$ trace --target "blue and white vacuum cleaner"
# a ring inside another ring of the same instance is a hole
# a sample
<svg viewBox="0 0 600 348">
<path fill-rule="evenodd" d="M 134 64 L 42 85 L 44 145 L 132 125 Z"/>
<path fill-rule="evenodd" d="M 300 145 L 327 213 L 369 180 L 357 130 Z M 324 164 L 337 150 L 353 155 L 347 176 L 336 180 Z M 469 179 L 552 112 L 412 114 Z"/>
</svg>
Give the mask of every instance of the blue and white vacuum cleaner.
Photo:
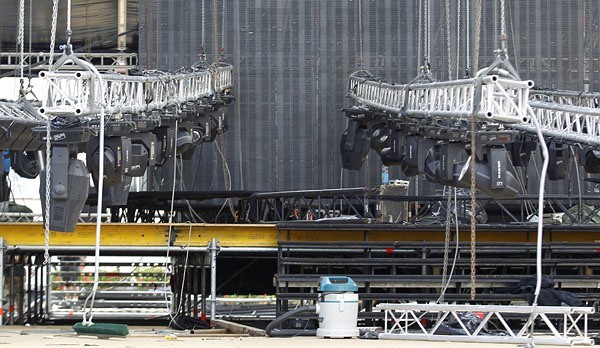
<svg viewBox="0 0 600 348">
<path fill-rule="evenodd" d="M 317 337 L 332 338 L 350 338 L 358 336 L 359 332 L 357 327 L 358 311 L 358 286 L 350 277 L 344 276 L 322 276 L 319 282 L 318 290 L 321 294 L 318 304 L 318 315 L 319 327 L 316 332 Z"/>
</svg>

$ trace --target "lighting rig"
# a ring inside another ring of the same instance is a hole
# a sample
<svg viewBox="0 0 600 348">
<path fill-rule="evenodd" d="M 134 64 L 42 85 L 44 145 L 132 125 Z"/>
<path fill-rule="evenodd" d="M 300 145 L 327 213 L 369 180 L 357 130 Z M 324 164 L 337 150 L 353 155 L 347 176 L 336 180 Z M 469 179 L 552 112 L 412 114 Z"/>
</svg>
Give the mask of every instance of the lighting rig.
<svg viewBox="0 0 600 348">
<path fill-rule="evenodd" d="M 343 110 L 348 120 L 348 126 L 342 137 L 341 148 L 343 168 L 359 170 L 370 148 L 375 149 L 385 166 L 399 166 L 406 177 L 422 174 L 429 182 L 458 187 L 470 187 L 470 156 L 475 156 L 476 188 L 490 196 L 498 198 L 512 198 L 520 191 L 513 167 L 527 167 L 532 152 L 538 145 L 537 129 L 531 118 L 536 117 L 549 150 L 550 165 L 547 177 L 552 180 L 564 179 L 567 173 L 568 145 L 578 145 L 582 150 L 585 170 L 590 173 L 600 173 L 600 115 L 598 94 L 567 91 L 533 90 L 533 81 L 521 81 L 510 65 L 503 67 L 504 61 L 500 58 L 490 67 L 479 72 L 475 78 L 437 82 L 426 72 L 421 72 L 415 80 L 403 85 L 385 82 L 364 71 L 353 73 L 349 79 L 347 96 L 353 100 L 353 105 Z M 476 149 L 471 149 L 471 136 L 475 136 Z M 471 131 L 471 122 L 476 122 L 474 135 Z"/>
<path fill-rule="evenodd" d="M 504 125 L 528 121 L 527 107 L 529 92 L 534 82 L 516 80 L 494 74 L 481 74 L 474 78 L 453 81 L 435 82 L 427 72 L 421 72 L 419 76 L 408 84 L 401 85 L 384 82 L 361 70 L 349 76 L 348 95 L 356 104 L 344 111 L 349 120 L 347 129 L 342 138 L 341 150 L 344 168 L 359 169 L 370 147 L 378 152 L 384 165 L 389 166 L 398 165 L 406 176 L 424 175 L 425 179 L 435 183 L 460 187 L 470 187 L 470 156 L 476 156 L 476 188 L 494 197 L 513 197 L 518 193 L 519 187 L 514 174 L 508 166 L 510 153 L 505 146 L 522 140 L 518 131 L 507 129 Z M 478 146 L 474 149 L 470 148 L 471 133 L 469 124 L 474 120 L 477 124 L 475 136 Z"/>
<path fill-rule="evenodd" d="M 191 156 L 195 147 L 200 143 L 214 141 L 216 135 L 227 131 L 226 117 L 221 109 L 233 100 L 233 67 L 227 63 L 210 64 L 204 61 L 176 72 L 150 71 L 130 71 L 128 75 L 110 71 L 99 73 L 90 63 L 80 60 L 67 46 L 62 56 L 50 70 L 40 72 L 39 77 L 45 81 L 47 88 L 43 103 L 33 103 L 23 99 L 13 102 L 0 103 L 0 145 L 13 151 L 21 163 L 12 163 L 25 168 L 44 166 L 32 153 L 46 148 L 47 134 L 46 122 L 50 122 L 51 165 L 50 200 L 50 229 L 56 231 L 73 231 L 89 192 L 89 172 L 97 186 L 100 157 L 104 162 L 104 184 L 107 188 L 102 200 L 105 206 L 126 205 L 132 178 L 147 175 L 149 191 L 155 188 L 154 168 L 165 164 L 166 160 L 176 155 Z M 45 175 L 41 175 L 40 196 L 46 196 Z M 104 147 L 100 148 L 99 129 L 104 126 Z M 76 156 L 85 152 L 89 168 Z M 103 111 L 105 118 L 103 125 L 99 116 Z"/>
</svg>

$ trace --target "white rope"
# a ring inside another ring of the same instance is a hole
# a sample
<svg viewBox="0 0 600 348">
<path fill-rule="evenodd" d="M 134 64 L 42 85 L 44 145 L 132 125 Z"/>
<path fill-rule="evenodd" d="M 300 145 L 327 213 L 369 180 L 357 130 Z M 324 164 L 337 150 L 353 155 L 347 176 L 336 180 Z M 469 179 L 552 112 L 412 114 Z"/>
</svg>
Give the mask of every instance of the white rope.
<svg viewBox="0 0 600 348">
<path fill-rule="evenodd" d="M 171 195 L 171 200 L 168 225 L 169 225 L 167 243 L 167 247 L 165 265 L 164 277 L 163 284 L 165 289 L 167 288 L 167 280 L 169 273 L 168 267 L 170 255 L 170 247 L 173 230 L 174 201 L 175 196 L 176 178 L 177 169 L 176 166 L 177 152 L 176 140 L 178 137 L 178 121 L 176 118 L 175 123 L 175 135 L 174 133 L 175 145 L 173 151 L 173 171 L 172 175 L 173 175 Z M 174 320 L 167 292 L 165 291 L 164 296 L 165 300 L 166 308 L 169 314 L 171 321 Z"/>
<path fill-rule="evenodd" d="M 539 141 L 543 159 L 539 185 L 538 202 L 537 240 L 536 245 L 536 285 L 534 293 L 534 300 L 532 305 L 535 315 L 535 309 L 537 306 L 539 295 L 541 290 L 542 274 L 542 255 L 543 233 L 544 198 L 545 182 L 549 159 L 548 149 L 542 133 L 538 118 L 534 111 L 528 105 L 528 112 L 534 124 Z"/>
<path fill-rule="evenodd" d="M 189 253 L 191 240 L 192 227 L 192 223 L 190 222 L 189 221 L 188 242 L 187 240 L 186 252 L 183 270 L 181 287 L 179 299 L 179 303 L 178 308 L 176 314 L 177 315 L 181 312 L 183 304 L 183 297 L 186 281 L 187 268 L 188 268 Z"/>
<path fill-rule="evenodd" d="M 87 325 L 92 325 L 93 310 L 95 298 L 98 289 L 99 283 L 100 251 L 101 231 L 102 221 L 101 217 L 102 211 L 103 196 L 104 160 L 105 130 L 105 105 L 97 100 L 100 105 L 100 117 L 99 146 L 100 151 L 98 175 L 97 196 L 97 209 L 95 248 L 95 267 L 93 288 L 91 293 L 86 299 L 84 303 L 82 324 Z M 99 93 L 100 97 L 105 95 L 104 85 L 102 76 L 93 65 L 85 61 L 81 61 L 81 64 L 93 73 L 98 80 Z M 89 309 L 86 309 L 89 300 L 91 300 Z"/>
</svg>

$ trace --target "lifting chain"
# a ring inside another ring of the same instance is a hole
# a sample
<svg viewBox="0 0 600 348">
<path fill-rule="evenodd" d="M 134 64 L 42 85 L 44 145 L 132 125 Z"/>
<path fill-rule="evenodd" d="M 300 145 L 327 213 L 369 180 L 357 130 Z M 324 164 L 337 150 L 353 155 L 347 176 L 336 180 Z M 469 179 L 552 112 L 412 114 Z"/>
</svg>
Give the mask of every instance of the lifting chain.
<svg viewBox="0 0 600 348">
<path fill-rule="evenodd" d="M 507 53 L 507 41 L 506 23 L 505 14 L 505 0 L 500 0 L 500 9 L 501 21 L 500 25 L 501 27 L 500 29 L 501 31 L 499 40 L 501 45 L 502 53 L 505 57 Z"/>
<path fill-rule="evenodd" d="M 51 183 L 50 185 L 51 177 L 51 119 L 49 115 L 47 115 L 46 128 L 46 134 L 45 179 L 45 191 L 44 228 L 45 243 L 44 250 L 44 265 L 47 265 L 49 261 L 49 247 L 50 231 L 49 227 L 50 221 L 50 195 Z M 57 26 L 58 8 L 59 0 L 53 0 L 53 7 L 51 27 L 51 38 L 49 60 L 49 70 L 52 70 L 54 52 Z"/>
<path fill-rule="evenodd" d="M 473 113 L 471 120 L 471 159 L 470 163 L 471 167 L 471 215 L 470 224 L 471 222 L 470 247 L 471 258 L 470 266 L 471 300 L 475 300 L 476 296 L 476 209 L 476 144 L 476 122 L 475 113 Z M 476 72 L 478 68 L 479 53 L 481 20 L 482 10 L 482 0 L 476 0 L 476 22 L 475 31 L 474 64 L 474 71 Z"/>
<path fill-rule="evenodd" d="M 21 85 L 20 96 L 23 97 L 23 89 L 24 67 L 24 31 L 25 13 L 25 9 L 24 0 L 19 0 L 18 31 L 17 39 L 19 47 L 20 55 L 20 73 Z"/>
</svg>

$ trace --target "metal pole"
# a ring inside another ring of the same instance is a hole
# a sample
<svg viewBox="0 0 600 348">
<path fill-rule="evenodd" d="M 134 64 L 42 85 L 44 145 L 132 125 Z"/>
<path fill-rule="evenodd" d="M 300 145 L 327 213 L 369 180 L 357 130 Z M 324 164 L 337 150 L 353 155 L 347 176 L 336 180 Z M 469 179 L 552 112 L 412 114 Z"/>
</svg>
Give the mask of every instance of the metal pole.
<svg viewBox="0 0 600 348">
<path fill-rule="evenodd" d="M 211 270 L 211 320 L 216 320 L 216 315 L 215 311 L 216 303 L 216 258 L 219 248 L 217 243 L 216 238 L 212 238 L 209 247 L 211 258 L 211 264 L 210 262 Z"/>
<path fill-rule="evenodd" d="M 201 270 L 201 318 L 205 320 L 206 314 L 206 265 L 207 255 L 203 253 L 202 257 Z"/>
<path fill-rule="evenodd" d="M 13 325 L 14 323 L 14 266 L 15 268 L 14 256 L 12 256 L 11 259 L 10 277 L 9 294 L 9 325 Z"/>
</svg>

